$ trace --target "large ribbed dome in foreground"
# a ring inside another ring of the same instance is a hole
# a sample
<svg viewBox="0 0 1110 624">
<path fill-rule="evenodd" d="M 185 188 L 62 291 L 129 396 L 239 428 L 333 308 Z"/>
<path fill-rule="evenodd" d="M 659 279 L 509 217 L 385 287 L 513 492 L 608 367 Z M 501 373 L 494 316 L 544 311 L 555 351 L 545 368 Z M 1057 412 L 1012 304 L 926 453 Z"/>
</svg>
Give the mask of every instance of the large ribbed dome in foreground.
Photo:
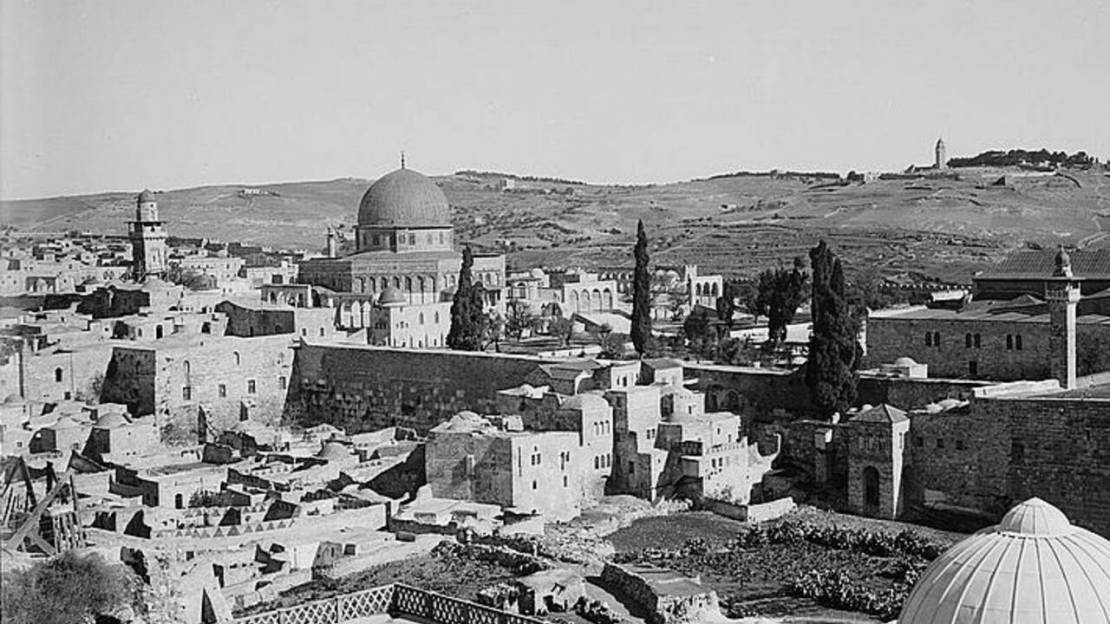
<svg viewBox="0 0 1110 624">
<path fill-rule="evenodd" d="M 401 168 L 382 177 L 372 184 L 361 200 L 358 217 L 358 226 L 399 227 L 450 227 L 450 212 L 447 200 L 441 189 L 431 180 L 422 174 L 410 169 Z"/>
<path fill-rule="evenodd" d="M 910 594 L 897 621 L 901 624 L 1104 624 L 1110 621 L 1110 541 L 1072 524 L 1060 510 L 1037 497 L 1015 506 L 997 526 L 982 530 L 957 544 L 930 564 Z"/>
</svg>

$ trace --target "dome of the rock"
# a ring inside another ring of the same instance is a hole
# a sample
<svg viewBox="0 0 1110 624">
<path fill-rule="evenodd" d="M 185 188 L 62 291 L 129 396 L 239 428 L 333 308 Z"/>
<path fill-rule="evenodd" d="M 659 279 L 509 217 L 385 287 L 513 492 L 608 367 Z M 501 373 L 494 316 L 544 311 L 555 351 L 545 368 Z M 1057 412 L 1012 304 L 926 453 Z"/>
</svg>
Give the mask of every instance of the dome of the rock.
<svg viewBox="0 0 1110 624">
<path fill-rule="evenodd" d="M 410 169 L 402 168 L 385 175 L 372 184 L 361 200 L 358 216 L 358 226 L 399 227 L 450 227 L 450 209 L 445 195 L 435 183 L 424 175 Z"/>
<path fill-rule="evenodd" d="M 1015 506 L 998 525 L 981 531 L 958 543 L 929 565 L 915 586 L 903 607 L 899 624 L 983 624 L 1054 623 L 1089 624 L 1110 622 L 1110 541 L 1075 525 L 1058 509 L 1037 497 Z"/>
</svg>

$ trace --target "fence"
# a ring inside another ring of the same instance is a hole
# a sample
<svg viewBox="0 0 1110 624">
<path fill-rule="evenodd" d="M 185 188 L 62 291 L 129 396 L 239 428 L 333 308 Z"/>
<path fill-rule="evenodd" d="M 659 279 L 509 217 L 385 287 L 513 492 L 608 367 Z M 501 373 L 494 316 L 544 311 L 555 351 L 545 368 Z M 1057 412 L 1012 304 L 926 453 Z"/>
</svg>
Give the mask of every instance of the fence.
<svg viewBox="0 0 1110 624">
<path fill-rule="evenodd" d="M 468 601 L 400 584 L 392 584 L 235 619 L 232 624 L 337 624 L 378 614 L 403 615 L 413 616 L 441 624 L 544 624 L 541 620 L 503 611 Z"/>
</svg>

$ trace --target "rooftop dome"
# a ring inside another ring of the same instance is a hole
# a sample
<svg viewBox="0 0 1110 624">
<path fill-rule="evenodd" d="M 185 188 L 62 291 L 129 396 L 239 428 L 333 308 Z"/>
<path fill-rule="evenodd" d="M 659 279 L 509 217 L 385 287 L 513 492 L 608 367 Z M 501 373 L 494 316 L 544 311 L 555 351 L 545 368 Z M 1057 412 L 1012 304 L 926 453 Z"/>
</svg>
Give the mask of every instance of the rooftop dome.
<svg viewBox="0 0 1110 624">
<path fill-rule="evenodd" d="M 100 417 L 96 422 L 94 426 L 101 429 L 111 429 L 128 425 L 129 421 L 124 416 L 118 412 L 109 412 Z"/>
<path fill-rule="evenodd" d="M 559 409 L 564 410 L 606 409 L 609 407 L 608 402 L 600 396 L 593 394 L 579 394 L 571 397 L 562 403 Z"/>
<path fill-rule="evenodd" d="M 317 458 L 333 461 L 341 460 L 351 456 L 346 446 L 339 442 L 329 441 L 324 444 L 321 449 L 316 455 Z"/>
<path fill-rule="evenodd" d="M 1071 622 L 1077 624 L 1110 622 L 1110 541 L 1072 524 L 1060 510 L 1040 499 L 1033 498 L 1018 505 L 1005 515 L 999 525 L 980 531 L 957 544 L 932 563 L 924 572 L 904 605 L 898 623 L 903 624 L 952 624 L 968 622 L 992 624 Z"/>
<path fill-rule="evenodd" d="M 424 175 L 409 169 L 402 168 L 385 175 L 372 184 L 361 200 L 358 217 L 358 226 L 401 227 L 450 227 L 450 210 L 445 195 L 435 183 Z"/>
<path fill-rule="evenodd" d="M 911 358 L 903 356 L 896 359 L 894 363 L 896 366 L 903 367 L 908 367 L 917 366 L 917 362 Z"/>
<path fill-rule="evenodd" d="M 379 296 L 378 303 L 380 305 L 401 304 L 406 303 L 406 298 L 402 291 L 393 286 L 387 286 L 381 293 Z"/>
<path fill-rule="evenodd" d="M 1070 256 L 1064 247 L 1061 245 L 1054 259 L 1055 265 L 1055 269 L 1053 273 L 1053 277 L 1060 277 L 1062 276 L 1071 277 L 1072 273 Z"/>
<path fill-rule="evenodd" d="M 150 202 L 156 201 L 155 195 L 152 191 L 148 189 L 144 189 L 138 196 L 137 201 L 141 203 Z"/>
</svg>

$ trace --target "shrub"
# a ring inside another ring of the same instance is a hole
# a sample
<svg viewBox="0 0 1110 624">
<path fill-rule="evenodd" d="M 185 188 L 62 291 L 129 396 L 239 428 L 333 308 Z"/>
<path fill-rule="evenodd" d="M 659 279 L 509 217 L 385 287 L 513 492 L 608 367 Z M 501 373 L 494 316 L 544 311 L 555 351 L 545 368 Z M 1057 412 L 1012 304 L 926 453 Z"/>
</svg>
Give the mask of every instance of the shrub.
<svg viewBox="0 0 1110 624">
<path fill-rule="evenodd" d="M 38 563 L 27 569 L 5 573 L 0 586 L 0 618 L 7 624 L 69 624 L 89 620 L 98 615 L 106 615 L 124 606 L 140 606 L 136 581 L 123 566 L 111 566 L 97 554 L 79 555 L 71 550 L 58 556 Z"/>
</svg>

